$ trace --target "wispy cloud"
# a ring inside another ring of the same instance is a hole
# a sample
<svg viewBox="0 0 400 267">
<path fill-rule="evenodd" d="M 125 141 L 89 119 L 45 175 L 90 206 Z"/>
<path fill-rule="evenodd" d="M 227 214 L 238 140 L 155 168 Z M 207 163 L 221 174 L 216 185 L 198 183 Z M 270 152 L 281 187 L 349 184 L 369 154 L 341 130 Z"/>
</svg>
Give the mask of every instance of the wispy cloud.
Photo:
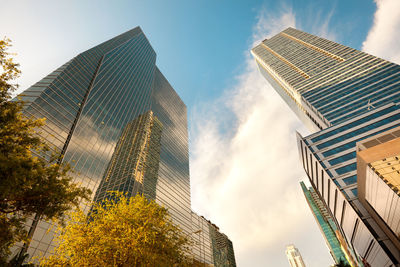
<svg viewBox="0 0 400 267">
<path fill-rule="evenodd" d="M 309 16 L 312 20 L 307 22 L 311 24 L 310 26 L 311 26 L 310 32 L 311 32 L 316 35 L 333 41 L 337 40 L 337 34 L 330 26 L 331 19 L 334 14 L 335 10 L 336 9 L 332 8 L 326 13 L 320 10 L 316 9 L 316 10 L 312 9 L 313 14 L 310 13 Z"/>
<path fill-rule="evenodd" d="M 290 109 L 260 74 L 249 52 L 250 46 L 245 58 L 246 66 L 242 74 L 236 77 L 236 86 L 226 91 L 220 99 L 196 108 L 191 119 L 191 165 L 192 199 L 194 209 L 209 218 L 218 225 L 233 241 L 238 266 L 285 266 L 287 262 L 284 252 L 286 244 L 293 242 L 299 247 L 307 260 L 307 255 L 315 255 L 315 251 L 321 255 L 320 259 L 309 258 L 310 266 L 329 266 L 328 251 L 325 247 L 315 246 L 322 238 L 307 206 L 298 183 L 304 176 L 298 157 L 295 134 L 295 130 L 306 131 Z M 296 27 L 296 17 L 291 8 L 285 7 L 280 12 L 270 13 L 263 9 L 259 14 L 257 22 L 253 29 L 252 46 L 290 26 Z M 321 31 L 329 32 L 326 25 Z"/>
<path fill-rule="evenodd" d="M 263 40 L 263 39 L 271 37 L 281 31 L 288 27 L 296 27 L 296 17 L 291 7 L 286 6 L 281 9 L 279 13 L 267 12 L 267 9 L 263 9 L 257 16 L 257 22 L 255 26 L 254 25 L 252 40 L 253 38 L 252 47 L 253 47 Z"/>
<path fill-rule="evenodd" d="M 399 43 L 400 29 L 400 1 L 396 0 L 375 0 L 377 7 L 377 11 L 375 12 L 373 25 L 366 39 L 363 43 L 362 50 L 366 52 L 400 64 L 400 47 Z"/>
</svg>

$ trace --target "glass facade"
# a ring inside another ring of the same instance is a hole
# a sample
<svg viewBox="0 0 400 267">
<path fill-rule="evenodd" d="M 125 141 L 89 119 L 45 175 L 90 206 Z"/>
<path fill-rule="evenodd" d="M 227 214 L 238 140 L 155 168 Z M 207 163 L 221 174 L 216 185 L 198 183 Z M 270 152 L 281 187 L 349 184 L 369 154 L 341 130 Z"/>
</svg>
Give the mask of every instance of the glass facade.
<svg viewBox="0 0 400 267">
<path fill-rule="evenodd" d="M 156 189 L 158 178 L 158 173 L 160 158 L 160 153 L 162 126 L 161 122 L 154 116 L 152 111 L 149 111 L 127 124 L 121 135 L 115 148 L 114 152 L 98 188 L 94 200 L 100 202 L 107 197 L 108 192 L 113 191 L 118 191 L 125 192 L 129 198 L 139 193 L 144 195 L 149 199 L 156 200 Z"/>
<path fill-rule="evenodd" d="M 397 104 L 400 100 L 400 66 L 365 53 L 292 28 L 287 29 L 251 49 L 261 72 L 303 122 L 314 133 L 306 137 L 297 134 L 299 152 L 302 164 L 316 192 L 332 217 L 343 239 L 339 241 L 347 246 L 350 251 L 356 251 L 360 261 L 370 266 L 393 266 L 400 263 L 400 252 L 380 228 L 370 217 L 365 207 L 358 199 L 359 191 L 357 185 L 357 144 L 363 140 L 400 126 L 400 111 Z"/>
<path fill-rule="evenodd" d="M 336 220 L 339 229 L 349 247 L 354 248 L 362 262 L 375 266 L 393 266 L 399 259 L 398 250 L 379 226 L 370 217 L 368 212 L 358 198 L 358 188 L 357 177 L 359 173 L 356 156 L 358 143 L 392 129 L 399 127 L 400 123 L 400 111 L 397 105 L 391 103 L 376 109 L 372 109 L 357 117 L 328 128 L 304 138 L 298 135 L 298 142 L 302 164 L 312 183 Z"/>
<path fill-rule="evenodd" d="M 185 105 L 165 78 L 158 69 L 156 69 L 153 84 L 155 89 L 151 98 L 151 107 L 155 116 L 159 119 L 163 126 L 161 137 L 160 161 L 158 173 L 157 192 L 156 202 L 167 207 L 172 217 L 181 227 L 187 233 L 192 232 L 191 221 L 190 184 L 189 169 L 188 134 L 187 127 L 187 111 Z"/>
<path fill-rule="evenodd" d="M 99 201 L 107 197 L 107 191 L 122 191 L 131 196 L 140 193 L 168 208 L 173 221 L 181 227 L 185 234 L 191 234 L 195 228 L 191 209 L 187 120 L 186 106 L 156 66 L 156 54 L 143 32 L 137 27 L 80 54 L 19 95 L 25 103 L 24 112 L 27 116 L 46 119 L 46 124 L 41 130 L 40 134 L 73 169 L 74 182 L 92 190 L 92 200 Z M 53 233 L 50 222 L 40 221 L 37 226 L 28 250 L 30 257 L 45 255 L 54 250 Z M 90 210 L 90 204 L 82 203 L 82 207 L 86 212 Z M 211 239 L 204 239 L 208 244 L 201 245 L 212 248 Z M 199 254 L 194 257 L 202 260 Z M 207 262 L 213 263 L 209 256 Z"/>
<path fill-rule="evenodd" d="M 203 265 L 199 264 L 197 265 L 204 266 L 217 266 L 214 261 L 213 249 L 213 245 L 211 241 L 210 228 L 211 222 L 206 219 L 202 216 L 200 216 L 194 212 L 192 212 L 192 226 L 193 226 L 191 234 L 191 238 L 194 244 L 193 247 L 193 256 L 198 263 L 203 263 Z"/>
<path fill-rule="evenodd" d="M 209 226 L 209 231 L 212 243 L 214 261 L 214 265 L 217 267 L 230 266 L 236 266 L 233 248 L 232 242 L 230 241 L 226 235 L 219 232 L 219 228 L 214 225 L 210 223 Z"/>
<path fill-rule="evenodd" d="M 312 130 L 326 128 L 360 115 L 371 109 L 383 106 L 389 103 L 400 101 L 400 66 L 357 50 L 345 46 L 292 28 L 289 28 L 269 39 L 267 39 L 251 50 L 260 69 L 273 79 L 279 81 L 279 85 L 274 87 L 280 94 L 284 93 L 291 96 L 291 100 L 285 99 L 289 106 L 298 105 L 303 114 L 299 115 L 303 121 L 305 116 L 308 121 L 306 125 Z"/>
<path fill-rule="evenodd" d="M 353 259 L 353 256 L 349 253 L 351 255 L 346 255 L 345 249 L 342 249 L 340 242 L 336 235 L 337 231 L 338 230 L 333 218 L 329 213 L 326 208 L 323 202 L 315 191 L 312 187 L 307 188 L 303 182 L 301 182 L 301 186 L 307 202 L 313 214 L 326 241 L 326 243 L 335 262 L 339 263 L 341 260 L 353 266 L 357 266 Z"/>
</svg>

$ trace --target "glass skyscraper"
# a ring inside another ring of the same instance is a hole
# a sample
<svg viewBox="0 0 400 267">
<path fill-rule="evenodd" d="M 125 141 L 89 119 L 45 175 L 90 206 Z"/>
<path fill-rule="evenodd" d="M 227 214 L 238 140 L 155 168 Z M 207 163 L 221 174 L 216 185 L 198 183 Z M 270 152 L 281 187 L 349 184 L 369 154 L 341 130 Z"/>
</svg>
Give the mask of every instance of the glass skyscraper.
<svg viewBox="0 0 400 267">
<path fill-rule="evenodd" d="M 340 235 L 340 230 L 339 232 L 332 216 L 330 215 L 322 201 L 319 197 L 317 192 L 311 187 L 307 188 L 303 182 L 300 182 L 301 186 L 306 199 L 309 206 L 313 215 L 317 222 L 326 242 L 326 243 L 330 250 L 330 253 L 336 263 L 342 261 L 349 264 L 353 266 L 357 266 L 353 259 L 353 254 L 352 256 L 350 251 L 346 253 L 346 249 L 341 245 L 340 240 L 337 235 Z"/>
<path fill-rule="evenodd" d="M 214 224 L 202 216 L 192 212 L 192 221 L 195 229 L 199 229 L 193 233 L 194 237 L 195 246 L 193 251 L 194 255 L 199 255 L 194 258 L 205 259 L 199 262 L 195 262 L 195 266 L 204 266 L 204 262 L 208 262 L 210 264 L 205 266 L 218 266 L 222 267 L 229 266 L 236 266 L 234 252 L 232 243 L 226 235 L 220 232 L 218 227 Z M 213 265 L 211 263 L 212 261 Z"/>
<path fill-rule="evenodd" d="M 191 210 L 187 118 L 187 110 L 185 105 L 156 65 L 156 54 L 143 32 L 137 27 L 80 54 L 23 92 L 20 96 L 25 103 L 24 112 L 27 116 L 46 119 L 46 124 L 39 134 L 60 154 L 60 159 L 70 164 L 74 171 L 74 181 L 92 190 L 92 199 L 99 202 L 106 197 L 108 191 L 122 191 L 131 196 L 140 193 L 162 205 L 167 207 L 173 220 L 187 235 L 203 237 L 203 243 L 194 243 L 193 256 L 197 261 L 205 264 L 214 265 L 213 251 L 211 234 L 198 228 Z M 46 231 L 51 227 L 51 222 L 39 221 L 28 249 L 29 256 L 45 255 L 54 249 L 53 231 Z M 207 253 L 196 253 L 199 247 L 208 247 Z M 82 207 L 89 212 L 90 206 L 82 202 Z M 28 227 L 33 222 L 29 220 Z"/>
<path fill-rule="evenodd" d="M 252 51 L 261 72 L 297 115 L 313 133 L 305 138 L 297 134 L 300 159 L 313 187 L 323 201 L 325 206 L 335 220 L 336 224 L 349 248 L 357 252 L 358 257 L 357 261 L 372 266 L 393 266 L 400 263 L 400 251 L 372 218 L 358 198 L 357 179 L 356 144 L 362 140 L 389 130 L 400 125 L 400 111 L 397 104 L 400 99 L 400 66 L 365 53 L 292 28 L 289 28 L 256 46 Z"/>
<path fill-rule="evenodd" d="M 380 107 L 388 103 L 400 101 L 400 94 L 398 84 L 400 80 L 400 66 L 357 50 L 292 28 L 289 28 L 269 39 L 264 41 L 251 50 L 254 56 L 262 74 L 267 78 L 288 104 L 305 123 L 311 129 L 323 129 L 358 116 L 373 108 Z"/>
</svg>

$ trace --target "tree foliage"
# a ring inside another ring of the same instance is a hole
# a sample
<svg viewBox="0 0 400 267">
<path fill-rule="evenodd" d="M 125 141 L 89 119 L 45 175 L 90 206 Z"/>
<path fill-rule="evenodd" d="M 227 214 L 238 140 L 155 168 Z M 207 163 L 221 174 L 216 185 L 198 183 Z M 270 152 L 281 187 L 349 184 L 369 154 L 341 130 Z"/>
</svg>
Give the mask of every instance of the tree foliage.
<svg viewBox="0 0 400 267">
<path fill-rule="evenodd" d="M 114 197 L 99 204 L 95 204 L 89 217 L 81 211 L 72 212 L 70 223 L 64 228 L 58 227 L 58 239 L 59 245 L 54 255 L 42 260 L 41 265 L 48 266 L 165 266 L 188 266 L 190 262 L 189 251 L 190 240 L 171 220 L 166 209 L 140 195 L 129 198 L 120 193 L 114 193 Z"/>
<path fill-rule="evenodd" d="M 18 86 L 12 83 L 20 74 L 19 65 L 13 62 L 11 55 L 7 50 L 10 46 L 10 39 L 2 39 L 0 43 L 0 93 L 0 234 L 0 265 L 5 262 L 10 252 L 10 247 L 19 241 L 29 242 L 26 231 L 23 226 L 29 216 L 35 215 L 39 218 L 50 220 L 62 217 L 65 211 L 69 210 L 72 206 L 77 206 L 81 197 L 88 198 L 90 191 L 82 188 L 72 182 L 72 178 L 68 174 L 69 168 L 68 164 L 58 164 L 59 155 L 50 153 L 50 147 L 40 137 L 37 132 L 44 123 L 44 119 L 27 118 L 22 112 L 23 105 L 22 101 L 11 101 L 12 93 Z"/>
<path fill-rule="evenodd" d="M 344 259 L 340 259 L 339 262 L 340 263 L 335 264 L 335 267 L 351 267 L 351 265 L 343 260 Z"/>
</svg>

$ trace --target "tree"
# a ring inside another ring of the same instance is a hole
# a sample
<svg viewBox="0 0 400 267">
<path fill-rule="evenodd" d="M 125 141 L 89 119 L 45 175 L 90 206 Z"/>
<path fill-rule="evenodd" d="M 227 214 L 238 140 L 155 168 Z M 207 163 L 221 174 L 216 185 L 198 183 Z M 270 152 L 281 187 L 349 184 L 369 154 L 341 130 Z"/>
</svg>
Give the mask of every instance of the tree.
<svg viewBox="0 0 400 267">
<path fill-rule="evenodd" d="M 23 103 L 19 101 L 11 101 L 12 93 L 18 86 L 12 83 L 20 74 L 19 65 L 14 63 L 8 50 L 10 43 L 10 39 L 2 39 L 0 43 L 0 65 L 2 69 L 0 77 L 0 234 L 0 265 L 4 266 L 10 253 L 10 249 L 16 242 L 25 241 L 25 249 L 33 232 L 29 236 L 24 228 L 24 224 L 29 216 L 35 216 L 34 225 L 40 219 L 51 220 L 61 218 L 66 211 L 79 204 L 80 198 L 88 199 L 90 191 L 72 183 L 72 178 L 69 174 L 69 165 L 61 163 L 61 157 L 55 153 L 50 153 L 51 149 L 40 137 L 37 131 L 45 123 L 44 119 L 27 118 L 22 112 Z"/>
<path fill-rule="evenodd" d="M 60 245 L 55 250 L 54 255 L 42 260 L 41 265 L 46 266 L 166 266 L 186 266 L 190 265 L 189 248 L 190 243 L 189 239 L 170 219 L 167 209 L 139 195 L 129 198 L 122 194 L 114 192 L 112 197 L 100 203 L 94 204 L 91 214 L 87 216 L 81 211 L 72 212 L 69 223 L 65 228 L 59 227 L 57 240 Z"/>
</svg>

